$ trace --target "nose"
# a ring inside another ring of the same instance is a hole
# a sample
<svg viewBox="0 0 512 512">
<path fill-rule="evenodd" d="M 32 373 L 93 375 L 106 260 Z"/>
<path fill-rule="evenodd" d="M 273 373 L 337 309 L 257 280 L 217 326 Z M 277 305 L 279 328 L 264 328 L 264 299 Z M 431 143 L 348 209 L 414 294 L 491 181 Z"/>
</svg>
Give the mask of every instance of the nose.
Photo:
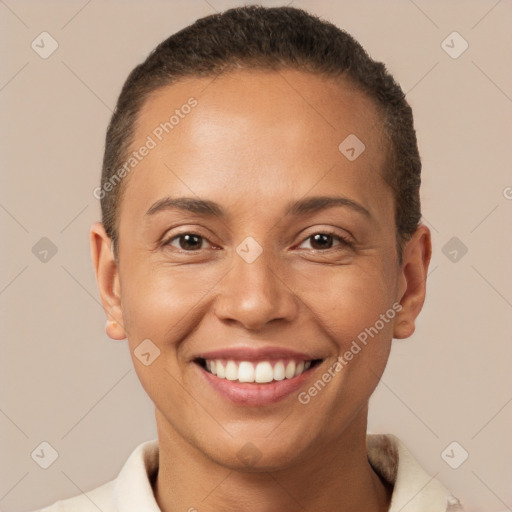
<svg viewBox="0 0 512 512">
<path fill-rule="evenodd" d="M 289 272 L 282 272 L 283 265 L 271 260 L 270 256 L 265 251 L 254 261 L 249 263 L 235 253 L 231 269 L 219 284 L 218 292 L 214 307 L 214 312 L 219 319 L 225 322 L 236 323 L 248 330 L 260 330 L 272 321 L 281 320 L 291 322 L 298 314 L 300 302 L 293 290 L 290 281 Z"/>
</svg>

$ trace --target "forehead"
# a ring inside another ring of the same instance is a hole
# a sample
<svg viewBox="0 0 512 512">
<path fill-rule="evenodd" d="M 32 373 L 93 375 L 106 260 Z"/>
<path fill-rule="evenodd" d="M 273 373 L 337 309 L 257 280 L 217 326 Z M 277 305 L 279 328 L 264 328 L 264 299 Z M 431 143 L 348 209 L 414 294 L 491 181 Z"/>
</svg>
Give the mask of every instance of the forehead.
<svg viewBox="0 0 512 512">
<path fill-rule="evenodd" d="M 195 107 L 190 120 L 173 133 L 190 133 L 186 128 L 193 128 L 196 138 L 213 135 L 209 130 L 221 127 L 228 118 L 232 123 L 223 126 L 227 131 L 231 128 L 270 133 L 283 128 L 295 129 L 290 135 L 297 135 L 301 128 L 301 135 L 314 136 L 324 139 L 328 138 L 335 142 L 346 133 L 351 132 L 378 144 L 385 141 L 372 140 L 382 129 L 381 120 L 373 101 L 348 79 L 341 77 L 337 79 L 289 69 L 271 70 L 243 69 L 201 78 L 187 77 L 169 86 L 159 88 L 147 98 L 137 120 L 135 134 L 139 139 L 154 129 L 154 122 L 168 121 L 173 111 L 183 109 L 192 97 L 197 100 L 199 108 Z M 182 120 L 183 113 L 176 112 Z M 172 137 L 168 137 L 168 142 L 172 143 Z"/>
<path fill-rule="evenodd" d="M 338 188 L 377 209 L 383 200 L 383 182 L 381 177 L 387 151 L 381 120 L 373 101 L 345 79 L 334 79 L 288 69 L 279 71 L 239 70 L 215 77 L 189 78 L 157 90 L 146 101 L 138 116 L 132 150 L 136 151 L 150 141 L 152 148 L 128 177 L 123 202 L 129 202 L 132 208 L 147 209 L 154 200 L 166 195 L 195 195 L 221 202 L 230 202 L 239 206 L 241 197 L 252 198 L 256 193 L 262 199 L 274 203 L 311 192 L 322 193 Z"/>
</svg>

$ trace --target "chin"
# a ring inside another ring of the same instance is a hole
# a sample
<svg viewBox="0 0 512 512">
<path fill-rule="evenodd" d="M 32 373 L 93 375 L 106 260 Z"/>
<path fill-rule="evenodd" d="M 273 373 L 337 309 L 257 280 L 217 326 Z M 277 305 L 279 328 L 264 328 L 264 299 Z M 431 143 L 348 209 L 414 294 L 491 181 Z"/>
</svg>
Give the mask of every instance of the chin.
<svg viewBox="0 0 512 512">
<path fill-rule="evenodd" d="M 202 451 L 212 460 L 218 464 L 235 471 L 248 472 L 255 472 L 253 473 L 283 470 L 296 464 L 301 457 L 302 449 L 300 440 L 295 441 L 289 437 L 286 440 L 277 436 L 271 441 L 268 437 L 252 438 L 248 435 L 241 439 L 230 439 L 229 445 L 224 445 L 223 449 L 219 443 L 214 447 L 206 447 Z"/>
</svg>

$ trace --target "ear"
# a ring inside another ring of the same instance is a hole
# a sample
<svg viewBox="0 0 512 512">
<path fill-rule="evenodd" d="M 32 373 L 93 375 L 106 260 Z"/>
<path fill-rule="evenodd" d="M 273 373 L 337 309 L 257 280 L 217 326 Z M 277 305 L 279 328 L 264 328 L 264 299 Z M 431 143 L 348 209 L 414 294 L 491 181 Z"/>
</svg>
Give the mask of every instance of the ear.
<svg viewBox="0 0 512 512">
<path fill-rule="evenodd" d="M 397 315 L 394 327 L 393 337 L 400 339 L 406 338 L 412 335 L 415 329 L 415 321 L 423 306 L 426 293 L 426 282 L 427 274 L 432 252 L 431 239 L 431 234 L 429 228 L 424 225 L 420 225 L 411 238 L 405 245 L 403 251 L 402 265 L 400 270 L 397 302 L 398 300 L 401 304 L 402 308 Z"/>
<path fill-rule="evenodd" d="M 122 340 L 126 338 L 122 313 L 118 266 L 114 256 L 112 243 L 104 228 L 103 224 L 98 222 L 91 227 L 90 234 L 91 254 L 95 270 L 98 287 L 103 307 L 107 316 L 106 332 L 109 337 L 116 340 Z"/>
</svg>

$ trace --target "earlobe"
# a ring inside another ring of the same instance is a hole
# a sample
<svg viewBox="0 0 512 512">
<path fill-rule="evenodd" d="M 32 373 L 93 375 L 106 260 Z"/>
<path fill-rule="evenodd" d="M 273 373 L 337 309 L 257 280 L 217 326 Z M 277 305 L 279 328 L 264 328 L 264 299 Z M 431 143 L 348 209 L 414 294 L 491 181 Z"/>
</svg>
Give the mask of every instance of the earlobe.
<svg viewBox="0 0 512 512">
<path fill-rule="evenodd" d="M 106 333 L 111 339 L 118 340 L 122 340 L 126 339 L 126 334 L 123 326 L 119 324 L 114 320 L 108 319 L 106 322 L 105 329 Z"/>
<path fill-rule="evenodd" d="M 126 335 L 122 313 L 119 280 L 118 267 L 114 255 L 111 240 L 105 231 L 103 224 L 97 222 L 91 228 L 90 233 L 91 253 L 93 264 L 95 268 L 97 283 L 103 307 L 107 316 L 106 331 L 107 335 L 112 339 L 121 340 L 125 339 Z"/>
<path fill-rule="evenodd" d="M 426 280 L 432 251 L 430 230 L 424 225 L 420 225 L 409 241 L 406 244 L 403 251 L 403 260 L 400 272 L 397 302 L 398 300 L 403 308 L 396 317 L 393 335 L 394 338 L 402 339 L 410 336 L 414 333 L 415 327 L 415 321 L 423 306 L 426 293 Z"/>
</svg>

